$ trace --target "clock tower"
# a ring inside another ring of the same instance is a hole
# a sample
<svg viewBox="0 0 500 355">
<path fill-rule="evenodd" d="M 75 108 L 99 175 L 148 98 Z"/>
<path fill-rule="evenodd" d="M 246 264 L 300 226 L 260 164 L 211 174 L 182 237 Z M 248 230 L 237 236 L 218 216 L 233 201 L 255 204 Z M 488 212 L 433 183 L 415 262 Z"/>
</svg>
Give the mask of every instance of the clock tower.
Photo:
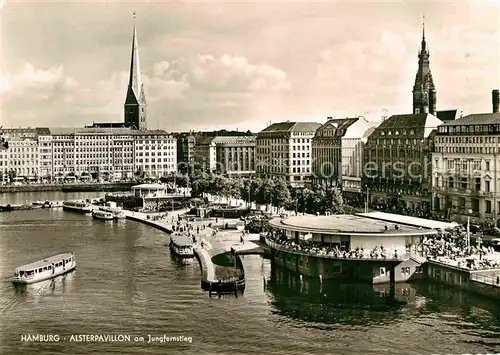
<svg viewBox="0 0 500 355">
<path fill-rule="evenodd" d="M 423 30 L 422 35 L 421 48 L 418 54 L 419 61 L 418 62 L 418 68 L 413 89 L 413 114 L 424 113 L 429 113 L 436 116 L 436 92 L 430 68 L 430 60 L 429 62 L 430 53 L 427 47 L 425 36 L 425 23 L 423 23 Z"/>
</svg>

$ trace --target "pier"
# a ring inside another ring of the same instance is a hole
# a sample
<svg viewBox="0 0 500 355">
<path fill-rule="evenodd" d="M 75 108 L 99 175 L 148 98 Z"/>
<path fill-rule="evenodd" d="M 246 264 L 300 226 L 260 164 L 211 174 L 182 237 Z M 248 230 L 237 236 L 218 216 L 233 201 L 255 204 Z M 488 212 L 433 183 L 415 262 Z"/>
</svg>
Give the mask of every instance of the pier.
<svg viewBox="0 0 500 355">
<path fill-rule="evenodd" d="M 231 252 L 233 247 L 239 250 L 233 254 L 235 258 L 239 258 L 238 254 L 263 254 L 264 248 L 258 244 L 258 235 L 253 235 L 245 246 L 243 243 L 235 244 L 236 241 L 240 241 L 240 237 L 241 231 L 233 230 L 223 230 L 216 233 L 217 227 L 222 227 L 223 223 L 217 223 L 218 219 L 211 220 L 200 220 L 187 222 L 191 225 L 191 233 L 193 233 L 196 239 L 194 250 L 195 256 L 199 263 L 201 271 L 201 289 L 209 292 L 210 298 L 214 293 L 220 296 L 223 294 L 234 294 L 237 298 L 238 292 L 245 288 L 244 272 L 237 272 L 238 261 L 235 259 L 235 267 L 228 267 L 214 264 L 213 259 L 216 255 Z M 173 227 L 179 219 L 187 210 L 186 209 L 165 213 L 151 213 L 135 212 L 126 210 L 126 218 L 146 224 L 170 234 L 173 232 Z M 208 227 L 208 223 L 217 224 Z M 201 227 L 205 224 L 205 228 Z M 241 260 L 239 264 L 241 267 Z"/>
</svg>

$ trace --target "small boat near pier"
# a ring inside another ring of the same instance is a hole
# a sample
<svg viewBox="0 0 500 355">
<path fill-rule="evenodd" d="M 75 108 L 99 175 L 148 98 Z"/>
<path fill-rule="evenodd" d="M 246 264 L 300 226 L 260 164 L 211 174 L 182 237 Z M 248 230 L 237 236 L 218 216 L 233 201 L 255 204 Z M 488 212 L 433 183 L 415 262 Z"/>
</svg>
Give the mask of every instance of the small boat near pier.
<svg viewBox="0 0 500 355">
<path fill-rule="evenodd" d="M 172 234 L 170 237 L 170 241 L 169 246 L 172 251 L 178 256 L 184 258 L 194 258 L 194 246 L 193 242 L 190 237 L 184 234 Z"/>
<path fill-rule="evenodd" d="M 15 278 L 11 281 L 16 284 L 30 284 L 53 278 L 66 273 L 75 269 L 76 265 L 75 255 L 72 251 L 71 253 L 62 253 L 45 259 L 21 266 L 15 269 Z"/>
<path fill-rule="evenodd" d="M 110 212 L 100 210 L 96 210 L 92 212 L 92 216 L 94 219 L 109 220 L 113 220 L 114 218 L 114 214 Z"/>
<path fill-rule="evenodd" d="M 63 210 L 68 211 L 81 212 L 86 213 L 90 213 L 93 211 L 93 207 L 90 203 L 83 201 L 64 201 L 63 204 Z"/>
</svg>

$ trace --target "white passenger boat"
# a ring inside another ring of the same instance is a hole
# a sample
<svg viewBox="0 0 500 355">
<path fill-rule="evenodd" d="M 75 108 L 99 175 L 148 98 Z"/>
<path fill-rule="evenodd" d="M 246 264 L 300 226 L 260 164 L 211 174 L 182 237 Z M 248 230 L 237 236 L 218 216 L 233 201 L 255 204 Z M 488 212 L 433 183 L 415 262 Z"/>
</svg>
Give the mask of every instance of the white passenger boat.
<svg viewBox="0 0 500 355">
<path fill-rule="evenodd" d="M 126 217 L 125 211 L 124 210 L 120 208 L 104 207 L 100 207 L 99 210 L 102 211 L 109 212 L 113 214 L 113 218 L 116 219 L 125 219 Z"/>
<path fill-rule="evenodd" d="M 30 284 L 53 278 L 66 273 L 72 270 L 76 267 L 76 260 L 73 252 L 69 253 L 65 253 L 46 258 L 46 259 L 22 266 L 15 269 L 15 277 L 12 281 L 13 283 L 22 284 Z"/>
<path fill-rule="evenodd" d="M 113 220 L 114 218 L 114 217 L 113 213 L 105 211 L 100 210 L 96 210 L 92 212 L 92 217 L 95 219 L 109 220 Z"/>
<path fill-rule="evenodd" d="M 82 201 L 64 201 L 63 204 L 63 210 L 68 211 L 74 211 L 87 213 L 91 213 L 93 209 L 92 205 L 86 202 Z"/>
<path fill-rule="evenodd" d="M 184 234 L 172 234 L 170 237 L 170 241 L 169 246 L 174 253 L 183 258 L 194 258 L 194 247 L 191 238 Z"/>
</svg>

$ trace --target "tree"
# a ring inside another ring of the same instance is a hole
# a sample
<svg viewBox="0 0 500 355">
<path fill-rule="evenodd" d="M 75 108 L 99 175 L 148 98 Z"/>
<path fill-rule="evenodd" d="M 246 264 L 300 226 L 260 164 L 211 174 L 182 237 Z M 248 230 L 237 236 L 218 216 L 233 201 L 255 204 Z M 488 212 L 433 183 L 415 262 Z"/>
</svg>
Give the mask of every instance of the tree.
<svg viewBox="0 0 500 355">
<path fill-rule="evenodd" d="M 272 200 L 273 204 L 279 207 L 284 207 L 288 205 L 290 203 L 291 199 L 291 195 L 287 185 L 285 181 L 281 179 L 279 179 L 274 182 L 274 187 L 272 191 Z"/>
<path fill-rule="evenodd" d="M 264 179 L 259 189 L 258 190 L 257 196 L 257 200 L 256 202 L 260 204 L 271 204 L 272 206 L 273 200 L 272 202 L 273 194 L 274 184 L 273 180 L 268 179 Z"/>
<path fill-rule="evenodd" d="M 203 195 L 203 193 L 208 192 L 209 182 L 209 176 L 206 172 L 200 171 L 195 174 L 192 174 L 191 179 L 191 196 L 194 197 L 198 197 Z"/>
<path fill-rule="evenodd" d="M 344 213 L 343 199 L 341 190 L 337 187 L 331 187 L 326 190 L 325 203 L 325 211 L 327 211 L 333 214 L 340 214 Z"/>
</svg>

